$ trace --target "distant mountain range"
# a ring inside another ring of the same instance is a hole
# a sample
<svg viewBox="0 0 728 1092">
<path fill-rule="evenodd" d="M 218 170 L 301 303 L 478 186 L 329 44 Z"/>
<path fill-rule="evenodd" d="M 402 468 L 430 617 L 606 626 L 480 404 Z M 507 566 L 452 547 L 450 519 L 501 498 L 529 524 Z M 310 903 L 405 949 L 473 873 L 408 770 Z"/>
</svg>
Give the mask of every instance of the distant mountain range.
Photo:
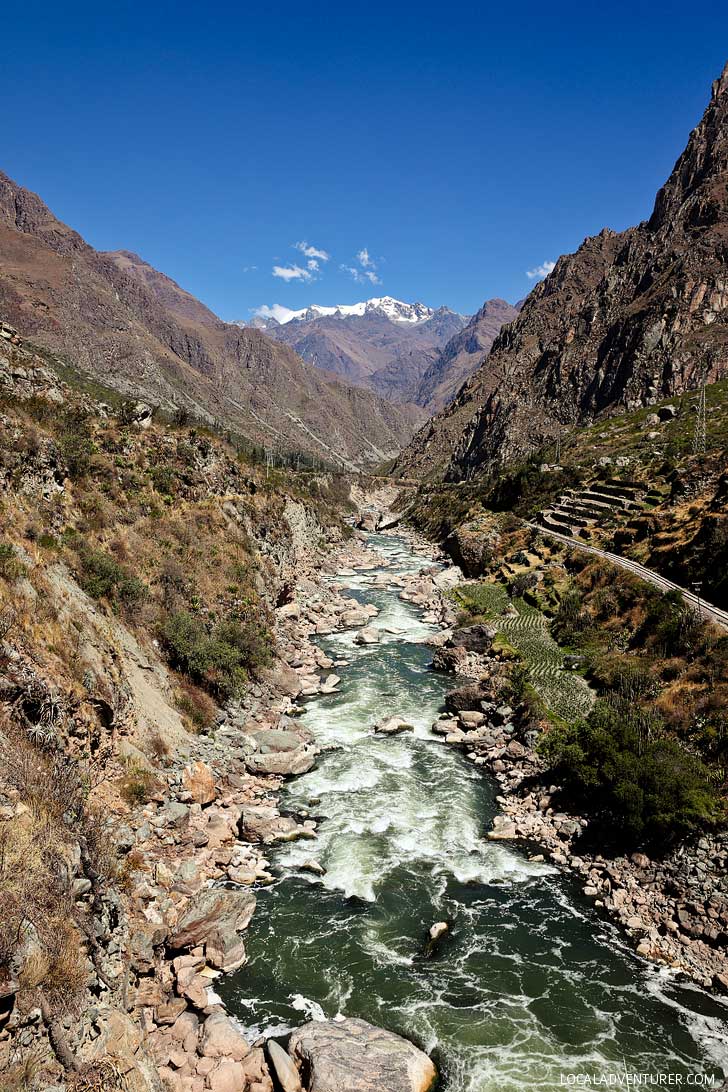
<svg viewBox="0 0 728 1092">
<path fill-rule="evenodd" d="M 518 312 L 503 300 L 489 300 L 472 320 L 444 306 L 434 309 L 420 303 L 407 303 L 387 296 L 374 298 L 349 305 L 328 306 L 314 305 L 293 311 L 278 305 L 264 310 L 248 323 L 296 350 L 306 361 L 340 376 L 348 382 L 366 387 L 393 402 L 418 404 L 430 412 L 441 409 L 482 360 L 503 322 L 510 321 Z"/>
<path fill-rule="evenodd" d="M 713 85 L 710 103 L 667 181 L 657 195 L 650 219 L 619 233 L 607 229 L 585 240 L 576 253 L 561 257 L 551 273 L 531 291 L 515 321 L 501 330 L 488 356 L 447 407 L 420 430 L 398 462 L 400 472 L 455 480 L 469 477 L 554 443 L 566 425 L 588 423 L 603 414 L 643 407 L 728 375 L 728 64 Z"/>
<path fill-rule="evenodd" d="M 397 407 L 370 392 L 341 382 L 338 377 L 304 363 L 293 350 L 255 330 L 226 323 L 176 283 L 129 251 L 99 253 L 49 211 L 41 199 L 0 172 L 0 316 L 39 345 L 65 355 L 69 362 L 129 398 L 172 409 L 184 407 L 202 421 L 216 421 L 264 446 L 286 451 L 301 451 L 344 466 L 376 463 L 398 451 L 424 415 L 414 407 Z"/>
<path fill-rule="evenodd" d="M 436 311 L 421 303 L 409 304 L 387 296 L 362 301 L 349 305 L 320 306 L 315 304 L 299 310 L 291 310 L 277 304 L 272 308 L 261 308 L 259 312 L 249 324 L 260 329 L 267 329 L 273 326 L 284 325 L 292 321 L 304 321 L 308 322 L 324 317 L 348 318 L 353 316 L 378 315 L 389 319 L 393 322 L 422 323 L 433 317 Z"/>
<path fill-rule="evenodd" d="M 523 301 L 512 305 L 501 299 L 496 298 L 487 301 L 460 331 L 453 335 L 422 376 L 413 400 L 432 414 L 444 408 L 454 397 L 462 385 L 484 360 L 502 326 L 513 321 L 517 316 Z"/>
</svg>

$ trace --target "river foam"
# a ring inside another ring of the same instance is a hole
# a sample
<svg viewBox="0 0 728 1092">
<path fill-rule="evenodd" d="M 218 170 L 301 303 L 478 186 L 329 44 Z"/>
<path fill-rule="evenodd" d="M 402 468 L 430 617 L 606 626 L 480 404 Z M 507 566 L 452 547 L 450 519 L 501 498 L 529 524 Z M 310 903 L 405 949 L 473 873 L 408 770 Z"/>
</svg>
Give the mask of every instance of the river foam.
<svg viewBox="0 0 728 1092">
<path fill-rule="evenodd" d="M 386 631 L 378 645 L 356 645 L 353 632 L 322 638 L 322 647 L 331 657 L 349 659 L 338 693 L 310 700 L 302 719 L 327 751 L 313 770 L 288 784 L 285 805 L 308 811 L 318 819 L 317 840 L 287 843 L 275 851 L 273 865 L 287 878 L 260 893 L 248 940 L 249 964 L 230 979 L 219 980 L 230 1008 L 254 1031 L 291 1026 L 306 1018 L 356 1015 L 410 1036 L 437 1054 L 446 1092 L 555 1092 L 574 1074 L 616 1075 L 628 1070 L 658 1074 L 707 1075 L 728 1070 L 724 1005 L 637 960 L 613 925 L 599 918 L 570 878 L 508 846 L 483 839 L 496 808 L 494 786 L 456 751 L 434 740 L 429 730 L 452 680 L 429 670 L 430 650 L 422 644 L 434 631 L 394 589 L 378 586 L 369 571 L 338 578 L 353 596 L 380 608 L 371 624 Z M 387 557 L 389 574 L 416 572 L 428 563 L 395 537 L 372 535 L 372 542 Z M 424 942 L 431 923 L 445 919 L 452 926 L 431 959 L 424 958 Z M 373 732 L 373 724 L 393 714 L 409 722 L 414 730 L 386 738 Z M 311 857 L 327 870 L 322 878 L 302 869 Z"/>
</svg>

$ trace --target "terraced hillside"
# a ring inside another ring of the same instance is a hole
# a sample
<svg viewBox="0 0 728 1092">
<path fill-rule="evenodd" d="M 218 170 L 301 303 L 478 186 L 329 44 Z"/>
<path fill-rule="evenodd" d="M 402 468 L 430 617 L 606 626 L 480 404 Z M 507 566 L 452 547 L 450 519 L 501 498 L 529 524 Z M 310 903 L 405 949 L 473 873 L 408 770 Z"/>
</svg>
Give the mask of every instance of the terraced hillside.
<svg viewBox="0 0 728 1092">
<path fill-rule="evenodd" d="M 586 681 L 569 667 L 565 652 L 551 634 L 549 623 L 544 613 L 521 597 L 508 598 L 505 583 L 492 583 L 460 586 L 454 593 L 455 600 L 470 616 L 474 610 L 497 629 L 498 643 L 503 651 L 514 653 L 527 669 L 529 682 L 550 713 L 563 720 L 569 720 L 588 715 L 595 697 Z M 501 578 L 505 580 L 509 574 L 531 570 L 529 563 L 501 570 Z"/>
<path fill-rule="evenodd" d="M 728 380 L 705 387 L 704 438 L 700 426 L 701 393 L 695 392 L 639 410 L 615 416 L 588 427 L 565 430 L 558 443 L 543 448 L 526 462 L 508 464 L 491 477 L 475 482 L 429 484 L 421 488 L 413 513 L 424 530 L 442 539 L 456 533 L 455 559 L 470 575 L 478 574 L 485 538 L 477 529 L 481 512 L 509 512 L 543 527 L 637 561 L 686 588 L 701 583 L 705 598 L 724 609 L 728 604 Z"/>
</svg>

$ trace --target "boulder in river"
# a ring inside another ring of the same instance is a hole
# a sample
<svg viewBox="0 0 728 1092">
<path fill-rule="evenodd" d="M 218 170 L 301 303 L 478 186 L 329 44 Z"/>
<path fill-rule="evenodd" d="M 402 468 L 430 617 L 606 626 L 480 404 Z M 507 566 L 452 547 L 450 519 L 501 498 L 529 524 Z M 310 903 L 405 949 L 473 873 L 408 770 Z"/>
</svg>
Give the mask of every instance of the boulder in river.
<svg viewBox="0 0 728 1092">
<path fill-rule="evenodd" d="M 437 1078 L 437 1072 L 430 1058 L 406 1039 L 358 1019 L 351 1018 L 338 1021 L 313 1021 L 294 1031 L 289 1041 L 288 1052 L 302 1070 L 308 1073 L 308 1092 L 429 1092 Z"/>
<path fill-rule="evenodd" d="M 375 725 L 375 732 L 389 735 L 398 734 L 405 731 L 413 730 L 413 725 L 399 717 L 393 716 L 388 718 L 379 724 Z"/>
<path fill-rule="evenodd" d="M 429 929 L 424 949 L 424 954 L 426 958 L 430 958 L 434 955 L 438 942 L 444 935 L 448 933 L 450 928 L 448 922 L 444 921 L 440 921 L 433 924 Z"/>
<path fill-rule="evenodd" d="M 369 626 L 365 626 L 357 633 L 354 639 L 355 643 L 360 645 L 367 644 L 374 644 L 379 642 L 379 632 L 375 627 Z"/>
</svg>

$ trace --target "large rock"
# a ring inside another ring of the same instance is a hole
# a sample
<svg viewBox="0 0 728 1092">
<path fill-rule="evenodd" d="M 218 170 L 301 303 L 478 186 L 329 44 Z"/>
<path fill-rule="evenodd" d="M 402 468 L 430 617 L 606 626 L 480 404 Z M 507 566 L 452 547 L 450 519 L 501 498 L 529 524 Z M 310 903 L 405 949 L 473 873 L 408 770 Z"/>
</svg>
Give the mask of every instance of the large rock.
<svg viewBox="0 0 728 1092">
<path fill-rule="evenodd" d="M 146 1050 L 143 1033 L 140 1028 L 126 1013 L 114 1008 L 105 1008 L 100 1011 L 95 1021 L 98 1034 L 92 1043 L 85 1044 L 81 1053 L 81 1061 L 90 1063 L 101 1061 L 111 1063 L 123 1087 L 130 1092 L 163 1092 L 163 1086 L 154 1062 Z"/>
<path fill-rule="evenodd" d="M 230 890 L 222 888 L 209 888 L 195 895 L 175 927 L 171 930 L 168 943 L 173 948 L 193 947 L 204 943 L 207 960 L 222 971 L 231 971 L 242 965 L 245 959 L 245 949 L 240 935 L 249 923 L 256 905 L 255 895 L 246 890 Z"/>
<path fill-rule="evenodd" d="M 301 747 L 302 743 L 301 737 L 294 732 L 278 729 L 258 729 L 249 733 L 258 746 L 258 754 L 267 754 L 294 751 Z"/>
<path fill-rule="evenodd" d="M 271 1039 L 267 1044 L 267 1049 L 270 1062 L 283 1092 L 303 1092 L 303 1088 L 297 1068 L 292 1059 L 278 1043 Z"/>
<path fill-rule="evenodd" d="M 252 773 L 274 774 L 282 776 L 294 776 L 308 772 L 315 765 L 315 750 L 304 747 L 291 751 L 272 752 L 267 754 L 256 753 L 246 758 L 246 766 Z"/>
<path fill-rule="evenodd" d="M 482 682 L 472 682 L 448 692 L 445 697 L 445 707 L 450 712 L 459 712 L 463 710 L 481 711 L 481 703 L 489 698 L 490 692 L 487 684 Z"/>
<path fill-rule="evenodd" d="M 391 716 L 374 727 L 375 732 L 389 735 L 398 734 L 405 731 L 413 730 L 413 726 L 410 722 L 395 716 Z"/>
<path fill-rule="evenodd" d="M 300 694 L 302 687 L 301 682 L 295 670 L 283 662 L 278 662 L 276 666 L 264 674 L 274 693 L 279 693 L 294 699 Z M 278 610 L 279 616 L 295 618 L 301 613 L 298 604 L 288 604 Z"/>
<path fill-rule="evenodd" d="M 217 790 L 213 773 L 209 766 L 204 761 L 195 761 L 184 768 L 182 775 L 182 786 L 190 795 L 193 801 L 202 805 L 208 804 L 214 801 L 217 795 Z"/>
<path fill-rule="evenodd" d="M 441 591 L 446 591 L 454 588 L 463 583 L 464 575 L 458 566 L 451 566 L 434 575 L 433 580 L 434 585 Z"/>
<path fill-rule="evenodd" d="M 308 1092 L 429 1092 L 437 1077 L 436 1069 L 429 1057 L 405 1039 L 358 1019 L 347 1019 L 340 1021 L 314 1021 L 293 1032 L 289 1042 L 288 1052 L 304 1071 L 309 1073 Z"/>
<path fill-rule="evenodd" d="M 213 1012 L 204 1023 L 199 1047 L 199 1051 L 202 1056 L 210 1058 L 230 1058 L 235 1061 L 241 1061 L 249 1052 L 250 1048 L 246 1040 L 227 1015 L 222 1012 Z"/>
<path fill-rule="evenodd" d="M 366 511 L 361 514 L 357 522 L 357 527 L 362 530 L 369 532 L 373 532 L 377 530 L 380 520 L 380 513 L 371 511 Z"/>
<path fill-rule="evenodd" d="M 357 607 L 343 612 L 340 616 L 341 624 L 346 628 L 358 628 L 366 625 L 370 617 L 369 613 L 362 608 Z"/>
<path fill-rule="evenodd" d="M 248 807 L 243 809 L 239 828 L 241 837 L 250 842 L 257 842 L 270 843 L 276 841 L 283 835 L 289 833 L 297 827 L 296 821 L 289 816 L 281 816 L 276 808 L 271 805 L 262 804 Z"/>
<path fill-rule="evenodd" d="M 489 651 L 496 633 L 495 629 L 483 624 L 476 624 L 455 630 L 450 639 L 449 644 L 453 647 L 459 647 L 474 652 L 484 652 Z"/>
</svg>

